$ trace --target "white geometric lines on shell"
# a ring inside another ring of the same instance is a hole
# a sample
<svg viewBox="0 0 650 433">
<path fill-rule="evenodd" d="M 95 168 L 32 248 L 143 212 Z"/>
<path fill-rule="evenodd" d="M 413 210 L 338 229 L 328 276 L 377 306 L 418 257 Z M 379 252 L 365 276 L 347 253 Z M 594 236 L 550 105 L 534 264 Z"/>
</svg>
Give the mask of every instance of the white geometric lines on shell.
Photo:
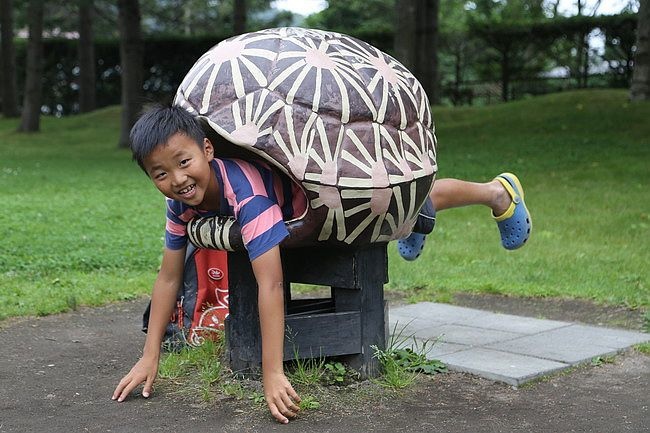
<svg viewBox="0 0 650 433">
<path fill-rule="evenodd" d="M 336 33 L 294 28 L 281 28 L 241 35 L 222 42 L 210 50 L 197 61 L 181 84 L 175 102 L 193 114 L 204 118 L 215 131 L 230 141 L 260 155 L 300 183 L 307 192 L 311 208 L 326 216 L 321 225 L 315 228 L 320 240 L 335 239 L 340 242 L 387 241 L 407 234 L 437 170 L 435 149 L 436 139 L 426 94 L 417 79 L 395 59 L 364 42 Z"/>
<path fill-rule="evenodd" d="M 310 201 L 310 206 L 315 209 L 325 205 L 328 209 L 327 215 L 323 223 L 318 238 L 319 242 L 330 239 L 334 234 L 337 240 L 350 244 L 354 243 L 361 234 L 365 232 L 368 227 L 372 227 L 372 231 L 369 237 L 369 242 L 386 242 L 407 235 L 410 230 L 419 209 L 415 207 L 416 199 L 416 183 L 408 184 L 407 198 L 402 196 L 402 187 L 398 185 L 391 188 L 375 189 L 347 189 L 340 191 L 335 188 L 323 185 L 317 185 L 306 182 L 302 185 L 308 190 L 319 195 Z M 362 220 L 348 229 L 346 222 L 353 216 L 360 214 Z M 357 202 L 364 199 L 362 204 L 352 207 L 347 205 L 346 201 Z M 388 212 L 390 205 L 395 205 L 396 212 Z M 335 225 L 337 229 L 335 234 L 332 233 Z M 404 208 L 404 203 L 408 203 L 408 208 Z"/>
</svg>

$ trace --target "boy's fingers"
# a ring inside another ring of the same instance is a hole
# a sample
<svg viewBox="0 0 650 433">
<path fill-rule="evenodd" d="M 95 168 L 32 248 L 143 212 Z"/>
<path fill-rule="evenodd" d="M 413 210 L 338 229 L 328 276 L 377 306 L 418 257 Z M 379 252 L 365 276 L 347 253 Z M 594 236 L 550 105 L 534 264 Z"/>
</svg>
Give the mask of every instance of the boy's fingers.
<svg viewBox="0 0 650 433">
<path fill-rule="evenodd" d="M 286 408 L 292 412 L 293 413 L 293 417 L 295 417 L 295 412 L 299 412 L 299 408 L 294 402 L 288 394 L 283 394 L 282 397 L 283 402 Z M 291 417 L 288 413 L 283 411 L 287 416 Z"/>
<path fill-rule="evenodd" d="M 122 392 L 122 391 L 128 382 L 127 381 L 127 377 L 125 376 L 118 384 L 112 396 L 113 401 L 114 400 L 118 398 Z"/>
<path fill-rule="evenodd" d="M 293 400 L 294 402 L 299 403 L 301 402 L 301 398 L 299 396 L 293 388 L 290 388 L 288 392 L 289 392 L 289 394 Z"/>
<path fill-rule="evenodd" d="M 273 417 L 278 421 L 284 424 L 288 423 L 288 418 L 283 415 L 280 411 L 276 405 L 271 403 L 270 405 L 269 403 L 269 408 Z"/>
<path fill-rule="evenodd" d="M 278 397 L 276 405 L 281 413 L 288 418 L 296 418 L 296 413 L 299 409 L 289 398 L 287 394 L 283 394 Z"/>
<path fill-rule="evenodd" d="M 154 378 L 155 377 L 148 377 L 145 383 L 142 393 L 143 397 L 147 398 L 151 395 L 153 386 Z"/>
<path fill-rule="evenodd" d="M 124 388 L 118 399 L 118 402 L 122 402 L 131 392 L 138 384 L 138 383 L 134 381 L 130 381 Z"/>
</svg>

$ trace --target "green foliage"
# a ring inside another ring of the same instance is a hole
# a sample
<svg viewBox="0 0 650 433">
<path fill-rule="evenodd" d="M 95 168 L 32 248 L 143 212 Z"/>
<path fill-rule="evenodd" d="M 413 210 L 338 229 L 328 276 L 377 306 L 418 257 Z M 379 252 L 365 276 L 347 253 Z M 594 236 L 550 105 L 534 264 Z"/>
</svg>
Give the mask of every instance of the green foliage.
<svg viewBox="0 0 650 433">
<path fill-rule="evenodd" d="M 232 34 L 234 0 L 139 0 L 142 30 L 145 35 L 172 35 L 199 36 L 215 33 Z M 46 35 L 52 34 L 53 36 L 78 31 L 78 12 L 77 1 L 59 0 L 49 0 L 44 3 L 44 29 Z M 293 19 L 293 14 L 273 9 L 270 0 L 246 0 L 248 29 L 254 30 L 268 27 L 278 23 L 278 16 L 287 23 Z M 99 38 L 118 38 L 118 15 L 117 2 L 110 0 L 93 0 L 94 18 L 93 24 L 94 32 Z M 28 1 L 13 1 L 15 29 L 26 28 L 26 12 Z"/>
<path fill-rule="evenodd" d="M 258 391 L 255 391 L 250 394 L 248 398 L 250 400 L 257 405 L 260 405 L 264 403 L 265 399 L 264 394 Z"/>
<path fill-rule="evenodd" d="M 313 396 L 309 395 L 305 395 L 301 400 L 299 404 L 300 411 L 301 410 L 314 410 L 320 408 L 320 402 Z"/>
<path fill-rule="evenodd" d="M 650 342 L 645 342 L 647 343 L 643 343 L 635 345 L 634 348 L 637 351 L 646 355 L 650 355 Z"/>
<path fill-rule="evenodd" d="M 328 377 L 327 382 L 331 384 L 342 383 L 344 382 L 347 374 L 347 370 L 343 364 L 339 362 L 335 362 L 333 363 L 328 363 L 324 365 L 325 373 Z"/>
<path fill-rule="evenodd" d="M 245 390 L 241 383 L 235 379 L 230 381 L 225 381 L 222 384 L 222 390 L 225 394 L 233 397 L 239 400 L 244 399 Z"/>
<path fill-rule="evenodd" d="M 328 361 L 323 357 L 302 359 L 297 357 L 297 352 L 296 357 L 291 363 L 287 371 L 287 375 L 292 383 L 305 386 L 313 386 L 321 384 L 326 385 L 345 385 L 359 379 L 359 374 L 355 371 L 346 368 L 343 363 L 335 361 Z"/>
<path fill-rule="evenodd" d="M 210 48 L 228 36 L 228 32 L 190 37 L 180 36 L 157 36 L 146 37 L 144 41 L 143 76 L 144 99 L 148 101 L 170 102 L 177 88 L 191 66 Z M 49 38 L 44 40 L 43 75 L 44 88 L 42 105 L 44 114 L 68 115 L 78 111 L 78 77 L 77 40 Z M 96 71 L 96 95 L 98 107 L 102 107 L 120 103 L 119 39 L 102 38 L 95 41 Z M 25 64 L 26 42 L 16 43 L 18 90 L 23 88 L 24 71 L 20 67 Z"/>
<path fill-rule="evenodd" d="M 401 368 L 407 371 L 419 372 L 430 375 L 447 371 L 446 366 L 441 362 L 437 360 L 428 360 L 423 352 L 424 351 L 415 351 L 409 347 L 398 349 L 392 350 L 392 357 L 397 368 Z"/>
<path fill-rule="evenodd" d="M 320 12 L 313 14 L 306 18 L 304 25 L 308 27 L 337 31 L 348 34 L 351 32 L 394 32 L 394 26 L 395 4 L 394 0 L 329 0 L 326 8 Z"/>
<path fill-rule="evenodd" d="M 590 364 L 593 366 L 601 366 L 604 364 L 611 364 L 615 362 L 615 356 L 596 356 L 591 359 Z"/>
<path fill-rule="evenodd" d="M 232 34 L 234 11 L 234 0 L 140 0 L 144 34 L 191 35 L 204 35 L 213 33 L 216 29 L 218 33 Z M 280 12 L 272 9 L 270 0 L 246 0 L 247 14 L 247 31 L 256 30 L 278 24 L 277 20 L 278 14 L 282 15 L 283 19 L 289 22 L 294 18 L 291 13 Z"/>
<path fill-rule="evenodd" d="M 224 348 L 223 341 L 225 336 L 221 335 L 217 340 L 206 339 L 201 346 L 195 347 L 185 347 L 176 352 L 169 352 L 162 355 L 159 364 L 159 377 L 163 379 L 177 379 L 188 375 L 198 376 L 201 384 L 209 386 L 218 381 L 222 372 L 222 365 L 219 358 L 223 355 Z"/>
<path fill-rule="evenodd" d="M 299 358 L 296 352 L 295 359 L 292 363 L 292 365 L 287 374 L 291 382 L 302 385 L 314 385 L 319 383 L 324 373 L 325 360 L 323 357 L 317 358 Z"/>
<path fill-rule="evenodd" d="M 217 340 L 206 339 L 199 347 L 185 347 L 178 351 L 163 354 L 159 363 L 158 377 L 163 381 L 167 380 L 183 384 L 184 388 L 197 390 L 202 400 L 208 402 L 213 400 L 214 389 L 213 385 L 217 382 L 221 381 L 224 374 L 221 358 L 224 350 L 224 336 L 222 333 Z"/>
<path fill-rule="evenodd" d="M 436 359 L 427 359 L 426 354 L 430 351 L 430 347 L 437 342 L 427 340 L 421 341 L 412 336 L 404 336 L 401 331 L 397 332 L 397 323 L 391 334 L 387 349 L 382 349 L 376 346 L 371 346 L 374 352 L 373 356 L 379 361 L 381 368 L 381 376 L 377 379 L 378 383 L 385 387 L 397 389 L 408 387 L 415 381 L 419 374 L 431 375 L 448 371 L 446 365 Z"/>
</svg>

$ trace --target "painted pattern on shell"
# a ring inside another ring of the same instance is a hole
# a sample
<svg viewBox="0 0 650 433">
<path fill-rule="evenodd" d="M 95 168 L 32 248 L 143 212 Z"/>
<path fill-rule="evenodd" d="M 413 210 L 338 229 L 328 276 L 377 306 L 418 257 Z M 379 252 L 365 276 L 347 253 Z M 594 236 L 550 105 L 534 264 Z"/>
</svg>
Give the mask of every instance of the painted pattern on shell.
<svg viewBox="0 0 650 433">
<path fill-rule="evenodd" d="M 429 192 L 437 170 L 434 129 L 427 96 L 420 84 L 409 71 L 392 57 L 366 43 L 342 34 L 298 28 L 278 28 L 240 35 L 221 42 L 203 55 L 190 70 L 178 90 L 175 103 L 207 122 L 219 135 L 269 161 L 302 185 L 309 202 L 307 226 L 301 229 L 313 232 L 314 236 L 303 236 L 306 240 L 348 244 L 383 242 L 406 236 L 410 231 L 417 213 Z"/>
</svg>

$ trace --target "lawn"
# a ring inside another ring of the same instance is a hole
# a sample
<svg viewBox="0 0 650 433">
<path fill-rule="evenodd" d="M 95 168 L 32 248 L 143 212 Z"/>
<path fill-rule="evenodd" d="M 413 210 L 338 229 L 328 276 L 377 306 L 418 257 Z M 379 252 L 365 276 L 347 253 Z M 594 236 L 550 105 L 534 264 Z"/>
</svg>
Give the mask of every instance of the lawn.
<svg viewBox="0 0 650 433">
<path fill-rule="evenodd" d="M 498 293 L 520 296 L 554 296 L 584 298 L 603 303 L 647 308 L 650 302 L 649 273 L 650 249 L 650 104 L 630 104 L 625 91 L 587 91 L 551 95 L 497 106 L 474 108 L 434 108 L 437 127 L 439 177 L 457 177 L 486 182 L 502 171 L 517 172 L 525 188 L 528 207 L 533 215 L 534 229 L 528 246 L 512 253 L 501 248 L 497 229 L 487 209 L 473 208 L 450 210 L 440 214 L 435 232 L 429 236 L 423 257 L 414 262 L 404 262 L 390 246 L 390 290 L 403 291 L 411 300 L 448 300 L 458 291 Z M 112 107 L 86 115 L 63 118 L 43 118 L 41 134 L 15 134 L 18 120 L 0 120 L 0 199 L 4 205 L 0 218 L 0 318 L 22 315 L 55 313 L 82 305 L 94 305 L 136 297 L 149 292 L 161 257 L 165 202 L 125 151 L 116 148 L 119 131 L 119 109 Z"/>
</svg>

